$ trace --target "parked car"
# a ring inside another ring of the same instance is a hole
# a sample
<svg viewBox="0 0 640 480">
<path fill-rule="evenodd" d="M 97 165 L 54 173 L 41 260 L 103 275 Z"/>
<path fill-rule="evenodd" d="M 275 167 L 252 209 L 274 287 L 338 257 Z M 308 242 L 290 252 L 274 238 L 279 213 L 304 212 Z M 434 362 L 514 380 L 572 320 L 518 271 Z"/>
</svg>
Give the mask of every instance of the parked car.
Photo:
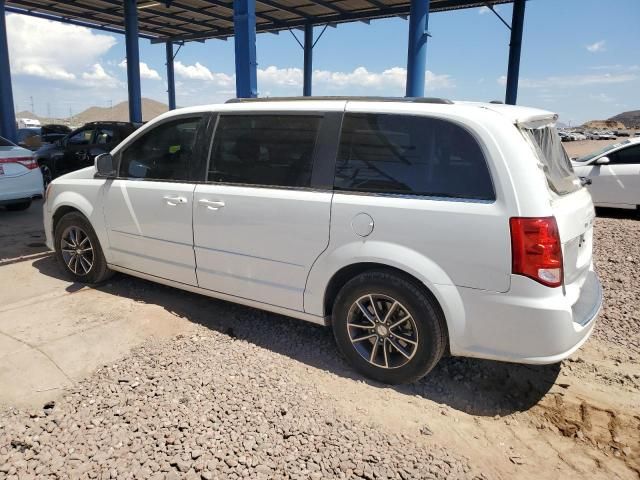
<svg viewBox="0 0 640 480">
<path fill-rule="evenodd" d="M 571 135 L 573 138 L 573 139 L 577 141 L 586 140 L 587 138 L 585 135 L 579 132 L 572 132 Z"/>
<path fill-rule="evenodd" d="M 43 181 L 41 173 L 31 151 L 18 146 L 0 136 L 0 205 L 11 211 L 28 209 L 34 197 L 42 195 L 43 191 Z"/>
<path fill-rule="evenodd" d="M 562 142 L 574 141 L 575 139 L 573 135 L 569 133 L 561 131 L 558 131 L 558 134 Z"/>
<path fill-rule="evenodd" d="M 596 206 L 633 209 L 640 208 L 640 138 L 632 138 L 606 147 L 590 154 L 573 160 L 573 168 L 577 175 L 588 178 L 591 182 L 588 188 Z"/>
<path fill-rule="evenodd" d="M 45 145 L 54 143 L 55 141 L 59 140 L 68 134 L 72 130 L 64 125 L 50 124 L 40 127 L 31 127 L 18 129 L 18 145 L 33 151 L 35 151 Z"/>
<path fill-rule="evenodd" d="M 58 176 L 92 165 L 95 157 L 100 154 L 108 152 L 134 131 L 136 127 L 132 123 L 122 122 L 91 122 L 59 139 L 52 144 L 44 146 L 36 151 L 36 157 L 42 171 L 45 185 Z"/>
<path fill-rule="evenodd" d="M 612 132 L 608 131 L 606 132 L 601 132 L 599 135 L 600 139 L 609 140 L 616 140 L 617 138 L 617 136 Z"/>
<path fill-rule="evenodd" d="M 629 131 L 623 130 L 617 130 L 615 133 L 617 137 L 629 137 L 631 136 Z"/>
<path fill-rule="evenodd" d="M 176 110 L 155 118 L 89 167 L 58 178 L 47 189 L 44 219 L 47 242 L 71 280 L 96 284 L 115 270 L 175 287 L 330 326 L 341 352 L 360 372 L 381 382 L 411 382 L 429 372 L 444 354 L 537 364 L 557 362 L 573 353 L 589 337 L 602 301 L 601 287 L 591 261 L 594 210 L 590 195 L 575 175 L 554 127 L 557 115 L 539 110 L 507 105 L 454 102 L 435 99 L 313 99 L 305 100 L 263 99 Z"/>
</svg>

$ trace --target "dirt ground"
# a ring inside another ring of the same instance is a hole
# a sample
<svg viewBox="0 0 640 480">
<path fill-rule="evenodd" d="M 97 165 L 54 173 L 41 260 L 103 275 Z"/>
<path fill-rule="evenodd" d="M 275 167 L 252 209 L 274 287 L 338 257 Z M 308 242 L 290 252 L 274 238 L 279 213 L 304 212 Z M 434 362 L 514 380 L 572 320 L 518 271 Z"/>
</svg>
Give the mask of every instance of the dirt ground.
<svg viewBox="0 0 640 480">
<path fill-rule="evenodd" d="M 563 142 L 563 145 L 571 158 L 582 156 L 605 147 L 606 146 L 626 140 L 622 137 L 616 140 L 584 140 L 568 142 Z"/>
<path fill-rule="evenodd" d="M 543 478 L 640 479 L 640 220 L 628 212 L 599 211 L 595 232 L 595 259 L 605 292 L 605 306 L 591 339 L 567 361 L 551 366 L 525 366 L 470 359 L 445 358 L 428 377 L 411 385 L 390 387 L 365 380 L 353 372 L 338 355 L 329 329 L 119 275 L 100 288 L 88 288 L 65 281 L 50 256 L 41 256 L 43 239 L 36 209 L 23 216 L 0 211 L 0 351 L 0 478 L 243 478 L 431 478 L 538 479 Z M 61 376 L 58 383 L 49 387 L 23 381 L 38 356 Z M 214 411 L 213 428 L 199 428 Z M 341 460 L 346 451 L 361 460 Z M 259 448 L 260 437 L 275 443 Z M 244 433 L 249 424 L 259 425 L 253 433 Z M 297 439 L 295 444 L 281 442 L 283 438 Z"/>
</svg>

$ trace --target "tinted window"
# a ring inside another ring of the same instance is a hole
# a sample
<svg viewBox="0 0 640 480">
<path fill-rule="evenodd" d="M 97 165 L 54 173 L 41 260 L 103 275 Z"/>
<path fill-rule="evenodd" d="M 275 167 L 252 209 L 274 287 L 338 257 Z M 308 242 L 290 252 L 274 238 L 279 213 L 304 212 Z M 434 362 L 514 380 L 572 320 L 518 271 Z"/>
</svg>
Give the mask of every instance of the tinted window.
<svg viewBox="0 0 640 480">
<path fill-rule="evenodd" d="M 640 145 L 637 146 L 627 147 L 616 152 L 610 156 L 610 160 L 612 164 L 640 164 Z"/>
<path fill-rule="evenodd" d="M 73 134 L 69 137 L 68 144 L 75 145 L 86 145 L 90 144 L 94 130 L 92 129 L 86 129 L 78 131 Z"/>
<path fill-rule="evenodd" d="M 195 163 L 197 154 L 196 147 L 197 134 L 200 128 L 201 118 L 183 118 L 159 125 L 144 134 L 125 149 L 121 157 L 120 170 L 120 177 L 162 180 L 188 180 L 191 176 L 192 163 Z"/>
<path fill-rule="evenodd" d="M 113 128 L 101 127 L 97 129 L 94 143 L 103 145 L 113 143 L 115 140 L 115 132 Z"/>
<path fill-rule="evenodd" d="M 431 118 L 403 115 L 363 114 L 347 114 L 344 119 L 336 167 L 335 188 L 341 190 L 453 197 L 490 200 L 495 199 L 491 180 L 483 154 L 476 140 L 464 129 L 449 122 Z"/>
<path fill-rule="evenodd" d="M 299 186 L 306 187 L 310 185 L 314 147 L 321 117 L 304 115 L 229 115 L 220 117 L 216 130 L 208 175 L 208 181 L 278 186 Z"/>
<path fill-rule="evenodd" d="M 14 144 L 8 140 L 2 137 L 0 137 L 0 147 L 5 147 L 14 146 Z"/>
</svg>

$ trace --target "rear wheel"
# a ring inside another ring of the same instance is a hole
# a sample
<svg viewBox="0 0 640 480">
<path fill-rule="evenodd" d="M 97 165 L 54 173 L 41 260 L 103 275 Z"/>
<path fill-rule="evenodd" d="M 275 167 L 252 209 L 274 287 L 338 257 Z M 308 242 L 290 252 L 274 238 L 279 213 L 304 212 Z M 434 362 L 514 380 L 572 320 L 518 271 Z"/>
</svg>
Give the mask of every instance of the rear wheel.
<svg viewBox="0 0 640 480">
<path fill-rule="evenodd" d="M 333 311 L 333 330 L 339 349 L 358 371 L 377 381 L 393 384 L 412 382 L 427 374 L 437 363 L 443 355 L 446 347 L 446 326 L 438 305 L 425 291 L 413 282 L 396 273 L 381 271 L 371 271 L 356 276 L 343 287 L 336 299 Z"/>
<path fill-rule="evenodd" d="M 32 201 L 30 200 L 25 200 L 27 201 L 23 201 L 15 203 L 8 204 L 6 205 L 6 209 L 10 211 L 20 211 L 28 209 L 31 205 Z"/>
<path fill-rule="evenodd" d="M 74 281 L 93 284 L 102 282 L 112 275 L 112 271 L 108 268 L 97 237 L 88 220 L 81 213 L 73 212 L 63 216 L 55 227 L 55 240 L 56 258 L 63 269 Z"/>
</svg>

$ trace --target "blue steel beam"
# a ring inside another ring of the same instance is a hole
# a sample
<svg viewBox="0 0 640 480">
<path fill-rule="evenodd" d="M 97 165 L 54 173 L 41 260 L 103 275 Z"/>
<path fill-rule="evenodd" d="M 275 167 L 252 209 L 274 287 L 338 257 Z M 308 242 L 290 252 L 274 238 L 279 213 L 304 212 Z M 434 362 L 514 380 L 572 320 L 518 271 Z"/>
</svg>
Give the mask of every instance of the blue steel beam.
<svg viewBox="0 0 640 480">
<path fill-rule="evenodd" d="M 312 80 L 313 62 L 312 58 L 314 41 L 313 38 L 313 24 L 305 24 L 304 29 L 304 42 L 303 46 L 304 50 L 304 58 L 303 62 L 304 66 L 303 75 L 303 96 L 312 96 Z"/>
<path fill-rule="evenodd" d="M 233 0 L 233 7 L 234 11 L 235 49 L 236 93 L 237 98 L 251 98 L 257 96 L 257 72 L 256 49 L 256 29 L 255 0 Z"/>
<path fill-rule="evenodd" d="M 406 97 L 424 97 L 426 59 L 428 32 L 429 0 L 411 0 L 410 8 L 407 64 Z"/>
<path fill-rule="evenodd" d="M 127 66 L 128 97 L 129 103 L 129 116 L 131 122 L 142 122 L 142 112 L 141 91 L 140 76 L 139 53 L 138 27 L 137 10 L 137 4 L 136 0 L 124 0 L 125 41 L 126 48 Z"/>
<path fill-rule="evenodd" d="M 167 40 L 166 45 L 166 59 L 168 94 L 168 102 L 169 110 L 172 110 L 176 108 L 175 78 L 174 73 L 174 63 L 173 42 Z"/>
<path fill-rule="evenodd" d="M 505 102 L 507 104 L 515 105 L 517 100 L 519 73 L 522 40 L 525 11 L 525 0 L 514 0 L 511 28 L 511 36 L 509 54 L 509 58 Z"/>
<path fill-rule="evenodd" d="M 9 57 L 5 16 L 5 0 L 0 0 L 0 136 L 15 142 L 17 137 L 15 111 L 14 109 Z"/>
</svg>

